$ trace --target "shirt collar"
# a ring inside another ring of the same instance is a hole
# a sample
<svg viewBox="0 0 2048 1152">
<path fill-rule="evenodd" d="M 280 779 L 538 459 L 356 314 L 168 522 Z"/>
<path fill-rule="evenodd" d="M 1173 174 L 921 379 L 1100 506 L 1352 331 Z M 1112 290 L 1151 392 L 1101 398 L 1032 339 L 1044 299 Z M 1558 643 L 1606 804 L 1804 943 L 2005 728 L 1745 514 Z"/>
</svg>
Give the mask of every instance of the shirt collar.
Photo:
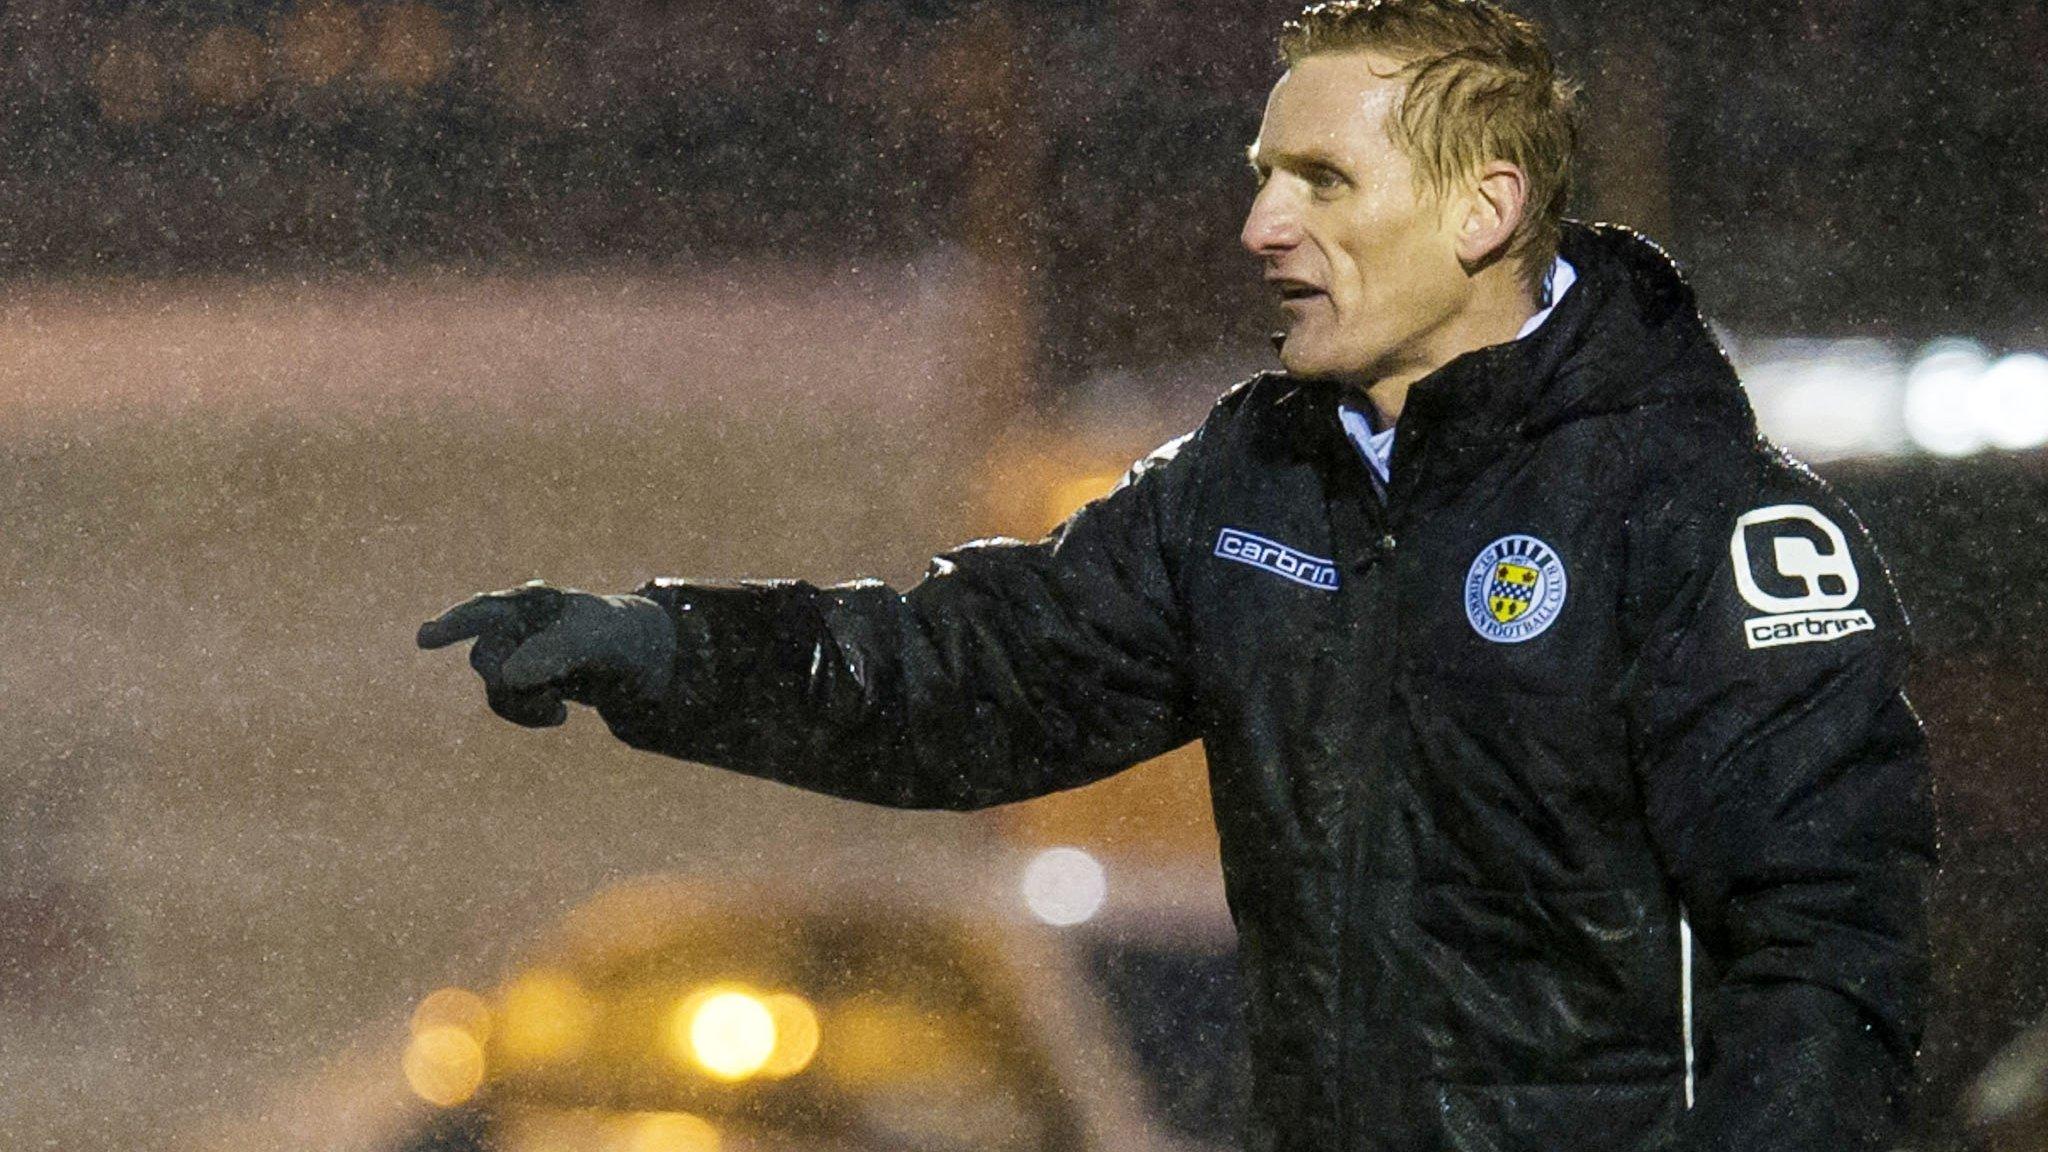
<svg viewBox="0 0 2048 1152">
<path fill-rule="evenodd" d="M 1539 328 L 1548 318 L 1556 305 L 1577 280 L 1577 270 L 1560 255 L 1555 258 L 1546 280 L 1546 294 L 1549 303 L 1524 323 L 1514 339 L 1518 340 L 1528 336 Z"/>
</svg>

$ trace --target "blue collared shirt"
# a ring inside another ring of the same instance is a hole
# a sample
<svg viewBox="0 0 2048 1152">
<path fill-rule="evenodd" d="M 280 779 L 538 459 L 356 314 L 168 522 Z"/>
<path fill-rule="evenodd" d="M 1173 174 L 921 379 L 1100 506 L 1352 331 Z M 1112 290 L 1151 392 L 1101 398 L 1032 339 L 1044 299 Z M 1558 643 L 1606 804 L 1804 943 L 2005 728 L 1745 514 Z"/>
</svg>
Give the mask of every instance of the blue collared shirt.
<svg viewBox="0 0 2048 1152">
<path fill-rule="evenodd" d="M 1349 438 L 1373 473 L 1376 491 L 1384 498 L 1386 484 L 1390 482 L 1390 459 L 1395 433 L 1391 426 L 1382 431 L 1374 431 L 1370 406 L 1346 403 L 1339 407 L 1340 419 Z M 1516 340 L 1527 337 L 1541 326 L 1577 279 L 1576 269 L 1560 256 L 1554 260 L 1549 280 L 1550 303 L 1528 319 L 1517 333 Z"/>
</svg>

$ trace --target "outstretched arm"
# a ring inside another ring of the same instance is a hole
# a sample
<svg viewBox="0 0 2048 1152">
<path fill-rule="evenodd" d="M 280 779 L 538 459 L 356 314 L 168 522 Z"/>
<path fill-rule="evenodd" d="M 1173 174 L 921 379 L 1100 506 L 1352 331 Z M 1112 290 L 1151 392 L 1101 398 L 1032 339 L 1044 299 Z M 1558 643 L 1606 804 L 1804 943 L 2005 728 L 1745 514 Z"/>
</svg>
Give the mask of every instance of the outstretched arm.
<svg viewBox="0 0 2048 1152">
<path fill-rule="evenodd" d="M 829 794 L 898 807 L 970 809 L 1027 798 L 1095 780 L 1193 739 L 1176 580 L 1177 548 L 1191 496 L 1196 436 L 1173 442 L 1136 464 L 1115 492 L 1082 508 L 1044 540 L 983 540 L 940 555 L 923 581 L 903 593 L 873 580 L 822 588 L 794 580 L 729 584 L 657 580 L 622 598 L 530 588 L 478 597 L 423 628 L 421 644 L 477 636 L 472 658 L 500 715 L 535 726 L 560 722 L 561 697 L 595 705 L 616 736 L 635 747 L 719 766 Z M 649 618 L 661 621 L 654 641 L 645 634 Z"/>
</svg>

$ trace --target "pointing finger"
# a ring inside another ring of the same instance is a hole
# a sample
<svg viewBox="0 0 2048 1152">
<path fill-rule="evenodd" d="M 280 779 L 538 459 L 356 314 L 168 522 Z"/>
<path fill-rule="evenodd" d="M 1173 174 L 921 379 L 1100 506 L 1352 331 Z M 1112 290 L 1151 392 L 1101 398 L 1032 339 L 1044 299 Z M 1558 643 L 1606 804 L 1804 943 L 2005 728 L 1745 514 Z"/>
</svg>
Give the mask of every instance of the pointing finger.
<svg viewBox="0 0 2048 1152">
<path fill-rule="evenodd" d="M 437 617 L 420 626 L 416 639 L 419 648 L 435 649 L 482 635 L 486 631 L 517 620 L 519 612 L 512 600 L 499 593 L 489 593 L 470 598 L 452 607 Z"/>
<path fill-rule="evenodd" d="M 542 629 L 559 615 L 568 598 L 568 593 L 535 580 L 516 588 L 480 594 L 455 606 L 421 627 L 417 640 L 421 647 L 434 648 L 482 635 L 487 631 L 506 634 L 517 640 Z"/>
</svg>

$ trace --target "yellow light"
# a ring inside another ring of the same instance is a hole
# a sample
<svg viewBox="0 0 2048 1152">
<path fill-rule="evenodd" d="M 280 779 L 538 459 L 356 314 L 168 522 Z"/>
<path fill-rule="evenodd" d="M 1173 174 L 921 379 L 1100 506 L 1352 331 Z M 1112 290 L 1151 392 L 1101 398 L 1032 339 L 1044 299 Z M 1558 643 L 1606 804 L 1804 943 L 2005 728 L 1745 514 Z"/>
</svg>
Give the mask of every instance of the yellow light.
<svg viewBox="0 0 2048 1152">
<path fill-rule="evenodd" d="M 785 1078 L 800 1072 L 812 1061 L 820 1046 L 821 1030 L 818 1016 L 811 1004 L 799 995 L 780 993 L 766 997 L 764 1004 L 773 1019 L 775 1038 L 773 1050 L 759 1071 L 762 1076 L 773 1078 Z"/>
<path fill-rule="evenodd" d="M 776 1020 L 762 1000 L 745 989 L 727 985 L 699 990 L 679 1003 L 669 1019 L 669 1042 L 671 1050 L 716 1079 L 734 1082 L 762 1071 L 776 1048 Z"/>
<path fill-rule="evenodd" d="M 415 1034 L 402 1059 L 402 1068 L 408 1084 L 414 1093 L 428 1102 L 445 1107 L 462 1103 L 471 1097 L 482 1082 L 485 1067 L 483 1050 L 475 1038 L 457 1026 L 437 1025 L 425 1028 Z"/>
<path fill-rule="evenodd" d="M 698 1116 L 680 1112 L 648 1112 L 635 1114 L 625 1146 L 626 1152 L 718 1152 L 720 1145 L 719 1133 L 713 1125 Z"/>
<path fill-rule="evenodd" d="M 944 1018 L 921 1011 L 913 1004 L 877 998 L 862 997 L 839 1005 L 832 1015 L 833 1043 L 825 1052 L 827 1070 L 837 1080 L 854 1086 L 944 1081 L 948 1073 L 972 1063 Z"/>
<path fill-rule="evenodd" d="M 513 1061 L 537 1063 L 568 1058 L 580 1053 L 587 1043 L 592 1029 L 594 1009 L 580 986 L 563 972 L 539 971 L 520 978 L 503 992 L 498 1044 L 504 1056 Z"/>
<path fill-rule="evenodd" d="M 463 988 L 450 987 L 437 990 L 423 999 L 412 1014 L 410 1026 L 414 1036 L 432 1027 L 454 1027 L 466 1032 L 480 1044 L 488 1040 L 491 1022 L 489 1008 L 480 996 Z"/>
</svg>

